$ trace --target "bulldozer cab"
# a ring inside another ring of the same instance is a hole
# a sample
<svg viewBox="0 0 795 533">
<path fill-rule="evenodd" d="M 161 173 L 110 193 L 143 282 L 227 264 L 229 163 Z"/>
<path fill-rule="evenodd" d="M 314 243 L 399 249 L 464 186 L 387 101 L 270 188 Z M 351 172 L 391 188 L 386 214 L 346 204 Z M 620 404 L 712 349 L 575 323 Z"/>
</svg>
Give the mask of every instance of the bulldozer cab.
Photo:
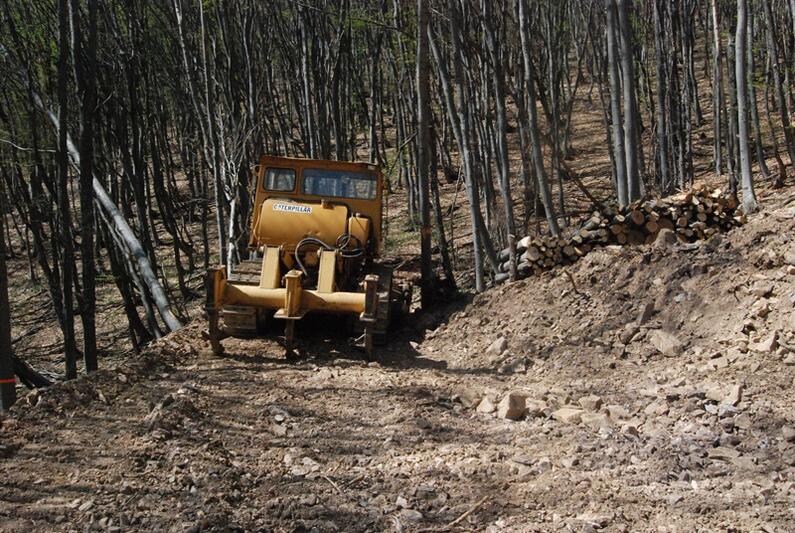
<svg viewBox="0 0 795 533">
<path fill-rule="evenodd" d="M 372 164 L 280 157 L 262 156 L 256 169 L 257 184 L 249 245 L 250 250 L 256 253 L 268 246 L 280 247 L 287 252 L 294 253 L 297 245 L 306 238 L 316 239 L 332 247 L 338 247 L 340 239 L 349 239 L 349 247 L 366 249 L 368 257 L 376 257 L 380 254 L 382 242 L 382 176 L 378 167 Z"/>
</svg>

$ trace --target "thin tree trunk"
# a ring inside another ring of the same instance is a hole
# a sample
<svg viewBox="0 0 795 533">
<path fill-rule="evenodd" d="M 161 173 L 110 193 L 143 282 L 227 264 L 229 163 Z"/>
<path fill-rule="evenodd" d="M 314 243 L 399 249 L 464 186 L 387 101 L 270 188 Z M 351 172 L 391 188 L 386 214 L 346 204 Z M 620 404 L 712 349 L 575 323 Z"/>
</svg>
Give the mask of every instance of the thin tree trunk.
<svg viewBox="0 0 795 533">
<path fill-rule="evenodd" d="M 767 51 L 771 60 L 774 85 L 781 123 L 784 131 L 786 148 L 790 157 L 790 165 L 795 164 L 795 139 L 792 131 L 786 98 L 781 77 L 778 48 L 775 33 L 775 25 L 770 0 L 762 0 L 766 19 Z"/>
<path fill-rule="evenodd" d="M 655 52 L 657 99 L 657 122 L 656 126 L 657 132 L 658 168 L 659 173 L 658 180 L 661 190 L 667 191 L 670 183 L 669 154 L 668 148 L 669 144 L 668 127 L 666 112 L 666 106 L 667 96 L 666 92 L 667 86 L 665 63 L 666 59 L 664 47 L 664 29 L 661 10 L 665 8 L 666 0 L 654 0 L 654 20 Z"/>
<path fill-rule="evenodd" d="M 517 237 L 510 183 L 510 166 L 508 154 L 507 123 L 507 114 L 505 104 L 505 82 L 502 62 L 497 49 L 497 43 L 491 23 L 493 15 L 491 11 L 491 0 L 482 0 L 483 21 L 487 44 L 493 69 L 493 82 L 497 128 L 496 144 L 501 193 L 503 202 L 509 252 L 510 274 L 510 279 L 514 280 L 518 278 L 516 250 L 515 242 Z"/>
<path fill-rule="evenodd" d="M 753 126 L 754 134 L 754 143 L 755 151 L 761 174 L 766 181 L 771 180 L 771 174 L 765 158 L 761 131 L 761 127 L 755 83 L 754 26 L 754 19 L 753 14 L 749 12 L 748 17 L 748 31 L 746 49 L 747 53 L 748 71 L 748 78 L 747 78 L 749 98 L 751 122 Z M 778 183 L 777 179 L 774 184 Z"/>
<path fill-rule="evenodd" d="M 78 84 L 81 94 L 80 119 L 81 127 L 79 145 L 81 163 L 80 170 L 81 246 L 82 292 L 81 319 L 83 327 L 83 353 L 86 372 L 92 372 L 98 369 L 97 355 L 95 314 L 96 314 L 94 235 L 94 209 L 92 185 L 94 160 L 94 118 L 96 103 L 96 62 L 97 40 L 97 0 L 88 0 L 88 36 L 87 50 L 82 51 L 80 25 L 80 11 L 76 2 L 72 1 L 73 53 Z"/>
<path fill-rule="evenodd" d="M 417 105 L 417 169 L 421 226 L 420 234 L 421 254 L 421 297 L 423 310 L 428 310 L 432 304 L 433 286 L 433 272 L 431 262 L 431 237 L 429 177 L 430 166 L 430 130 L 431 112 L 430 108 L 429 53 L 428 30 L 430 26 L 430 0 L 418 0 L 417 7 L 418 11 L 416 85 Z"/>
<path fill-rule="evenodd" d="M 720 34 L 720 21 L 718 11 L 717 0 L 711 0 L 711 8 L 713 31 L 713 114 L 714 148 L 715 171 L 716 176 L 720 177 L 722 173 L 722 119 L 721 114 L 724 104 L 722 73 L 722 69 L 721 60 L 722 56 Z"/>
<path fill-rule="evenodd" d="M 69 104 L 67 92 L 68 88 L 68 59 L 69 51 L 68 0 L 59 0 L 58 10 L 59 18 L 58 100 L 59 108 L 58 148 L 57 158 L 58 162 L 58 176 L 57 199 L 59 213 L 60 235 L 60 246 L 62 253 L 62 275 L 61 298 L 63 325 L 65 368 L 66 379 L 73 379 L 77 377 L 77 351 L 74 324 L 73 291 L 73 279 L 74 257 L 68 189 L 69 171 L 69 162 L 66 127 Z"/>
<path fill-rule="evenodd" d="M 0 412 L 10 409 L 16 401 L 16 384 L 12 351 L 10 315 L 10 309 L 8 291 L 8 279 L 6 263 L 6 250 L 4 238 L 0 238 Z M 5 214 L 0 210 L 0 237 L 3 233 Z"/>
<path fill-rule="evenodd" d="M 736 52 L 735 56 L 736 72 L 736 85 L 738 105 L 738 120 L 739 148 L 743 195 L 743 208 L 745 213 L 751 213 L 757 209 L 757 202 L 754 190 L 753 177 L 751 171 L 751 165 L 749 139 L 748 117 L 746 108 L 747 100 L 747 74 L 746 70 L 747 62 L 746 50 L 748 21 L 748 13 L 747 0 L 737 0 Z"/>
<path fill-rule="evenodd" d="M 624 138 L 627 174 L 627 187 L 628 201 L 632 202 L 640 198 L 641 194 L 640 177 L 641 165 L 639 156 L 640 152 L 638 126 L 638 109 L 636 97 L 634 61 L 632 46 L 632 31 L 631 31 L 628 0 L 616 0 L 619 21 L 621 68 L 623 76 L 624 130 Z"/>
<path fill-rule="evenodd" d="M 544 206 L 550 233 L 554 236 L 558 236 L 560 231 L 545 170 L 539 130 L 536 103 L 537 102 L 535 71 L 531 55 L 531 39 L 529 23 L 529 15 L 527 11 L 527 0 L 517 0 L 519 6 L 520 34 L 524 67 L 525 85 L 528 92 L 528 101 L 527 105 L 529 121 L 528 130 L 532 152 L 534 169 L 542 202 Z"/>
<path fill-rule="evenodd" d="M 611 114 L 615 171 L 615 181 L 619 205 L 624 206 L 628 205 L 629 201 L 627 173 L 627 162 L 621 106 L 621 81 L 619 68 L 618 35 L 618 18 L 615 0 L 606 0 L 607 22 L 606 30 L 607 34 L 608 65 L 610 92 Z"/>
</svg>

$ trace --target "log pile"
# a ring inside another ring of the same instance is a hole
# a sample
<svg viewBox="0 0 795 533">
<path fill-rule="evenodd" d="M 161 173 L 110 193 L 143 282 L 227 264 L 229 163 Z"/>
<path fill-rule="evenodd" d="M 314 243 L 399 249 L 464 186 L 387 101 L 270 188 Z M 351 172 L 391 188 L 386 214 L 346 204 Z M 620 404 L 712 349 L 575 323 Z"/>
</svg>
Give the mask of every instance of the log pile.
<svg viewBox="0 0 795 533">
<path fill-rule="evenodd" d="M 525 237 L 517 242 L 518 275 L 522 278 L 537 274 L 560 265 L 569 265 L 599 246 L 614 245 L 640 245 L 653 243 L 662 228 L 673 230 L 681 242 L 692 242 L 709 238 L 714 235 L 742 224 L 743 216 L 738 209 L 738 203 L 736 199 L 720 190 L 698 189 L 662 199 L 638 201 L 622 209 L 615 205 L 596 211 L 568 238 L 544 236 Z M 499 251 L 500 270 L 494 280 L 499 283 L 509 279 L 509 249 Z"/>
</svg>

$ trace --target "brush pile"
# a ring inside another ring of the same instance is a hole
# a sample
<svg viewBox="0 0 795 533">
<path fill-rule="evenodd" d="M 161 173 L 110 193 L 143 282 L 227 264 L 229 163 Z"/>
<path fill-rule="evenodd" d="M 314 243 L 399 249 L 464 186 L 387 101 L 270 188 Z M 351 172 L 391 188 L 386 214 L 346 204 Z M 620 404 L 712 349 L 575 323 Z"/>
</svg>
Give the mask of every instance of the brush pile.
<svg viewBox="0 0 795 533">
<path fill-rule="evenodd" d="M 545 236 L 525 237 L 517 242 L 517 266 L 520 279 L 562 265 L 571 264 L 598 246 L 615 245 L 640 245 L 653 243 L 661 229 L 672 230 L 681 242 L 692 242 L 709 238 L 717 233 L 724 232 L 743 223 L 744 218 L 739 210 L 737 199 L 719 189 L 713 191 L 703 187 L 665 198 L 637 201 L 622 209 L 615 205 L 596 211 L 569 238 Z M 494 279 L 499 283 L 509 279 L 510 264 L 508 248 L 498 253 L 500 271 Z"/>
</svg>

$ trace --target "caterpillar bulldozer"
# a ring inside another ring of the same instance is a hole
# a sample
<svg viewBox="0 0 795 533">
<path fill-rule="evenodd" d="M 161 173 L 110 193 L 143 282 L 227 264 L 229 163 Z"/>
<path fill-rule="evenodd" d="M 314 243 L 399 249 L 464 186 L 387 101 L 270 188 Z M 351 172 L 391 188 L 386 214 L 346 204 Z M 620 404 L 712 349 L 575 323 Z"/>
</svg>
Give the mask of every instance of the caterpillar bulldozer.
<svg viewBox="0 0 795 533">
<path fill-rule="evenodd" d="M 223 354 L 222 340 L 229 336 L 250 336 L 261 333 L 270 320 L 284 321 L 284 344 L 288 358 L 294 356 L 295 324 L 309 313 L 330 313 L 347 315 L 352 318 L 357 344 L 365 349 L 368 359 L 374 356 L 374 346 L 385 342 L 389 326 L 400 314 L 408 312 L 411 300 L 411 282 L 394 280 L 394 268 L 381 260 L 383 241 L 382 215 L 384 194 L 382 173 L 375 164 L 262 156 L 255 170 L 257 181 L 248 246 L 249 258 L 228 271 L 225 266 L 209 269 L 206 279 L 206 310 L 209 328 L 208 335 L 214 353 Z"/>
</svg>

